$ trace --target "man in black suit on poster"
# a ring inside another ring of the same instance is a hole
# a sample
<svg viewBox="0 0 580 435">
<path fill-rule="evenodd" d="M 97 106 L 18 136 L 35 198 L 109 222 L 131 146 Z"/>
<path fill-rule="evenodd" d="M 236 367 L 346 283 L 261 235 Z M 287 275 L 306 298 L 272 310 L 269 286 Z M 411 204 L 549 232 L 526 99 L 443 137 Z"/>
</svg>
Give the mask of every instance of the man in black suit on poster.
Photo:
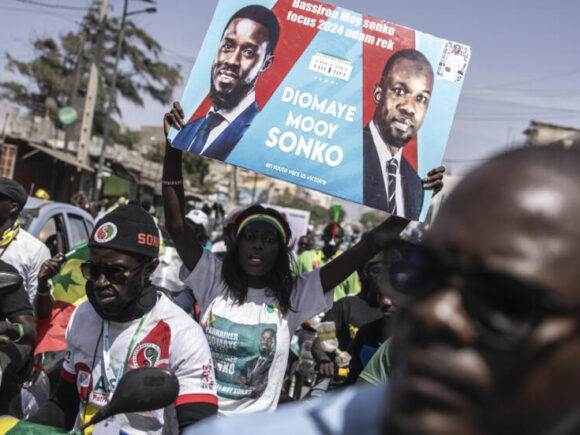
<svg viewBox="0 0 580 435">
<path fill-rule="evenodd" d="M 261 395 L 267 384 L 269 371 L 272 363 L 275 351 L 276 339 L 276 330 L 269 328 L 262 330 L 259 346 L 259 356 L 247 362 L 242 369 L 236 383 L 239 385 L 244 385 L 250 387 L 253 391 L 253 396 L 257 396 Z"/>
<path fill-rule="evenodd" d="M 414 220 L 418 219 L 422 209 L 424 189 L 434 188 L 437 192 L 441 187 L 444 168 L 439 167 L 429 172 L 428 177 L 422 180 L 412 166 L 402 155 L 402 148 L 414 137 L 421 126 L 430 101 L 433 85 L 433 73 L 430 63 L 424 55 L 415 49 L 403 49 L 393 54 L 386 63 L 379 83 L 375 85 L 373 96 L 376 108 L 372 121 L 363 129 L 364 167 L 363 201 L 365 205 Z"/>
</svg>

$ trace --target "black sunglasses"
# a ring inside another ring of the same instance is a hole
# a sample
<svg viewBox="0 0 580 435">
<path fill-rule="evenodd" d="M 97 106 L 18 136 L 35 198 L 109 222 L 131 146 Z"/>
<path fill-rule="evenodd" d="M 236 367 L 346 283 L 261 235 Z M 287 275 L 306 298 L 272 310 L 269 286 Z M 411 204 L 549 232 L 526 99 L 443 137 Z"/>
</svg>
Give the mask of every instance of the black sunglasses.
<svg viewBox="0 0 580 435">
<path fill-rule="evenodd" d="M 87 280 L 91 280 L 96 281 L 103 274 L 111 284 L 122 285 L 126 284 L 128 277 L 134 272 L 143 267 L 143 265 L 140 265 L 133 269 L 129 269 L 119 266 L 106 266 L 94 263 L 89 260 L 84 262 L 80 266 L 83 277 Z"/>
<path fill-rule="evenodd" d="M 525 341 L 541 321 L 550 315 L 574 313 L 580 309 L 580 300 L 570 300 L 562 295 L 541 286 L 503 272 L 491 270 L 482 265 L 467 265 L 450 252 L 438 249 L 425 243 L 415 243 L 401 240 L 395 242 L 388 248 L 396 258 L 388 271 L 392 286 L 402 296 L 398 302 L 402 307 L 409 307 L 414 301 L 425 299 L 450 283 L 451 276 L 460 276 L 463 281 L 460 291 L 465 309 L 476 325 L 480 338 L 492 347 L 512 347 Z"/>
</svg>

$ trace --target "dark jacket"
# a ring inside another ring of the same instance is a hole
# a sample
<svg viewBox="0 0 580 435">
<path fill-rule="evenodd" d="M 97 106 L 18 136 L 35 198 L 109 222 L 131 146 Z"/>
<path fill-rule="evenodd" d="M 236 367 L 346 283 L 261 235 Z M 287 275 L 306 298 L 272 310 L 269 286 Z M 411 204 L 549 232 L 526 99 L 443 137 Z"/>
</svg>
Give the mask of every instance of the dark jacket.
<svg viewBox="0 0 580 435">
<path fill-rule="evenodd" d="M 364 179 L 363 184 L 363 202 L 367 206 L 382 210 L 387 211 L 387 195 L 384 184 L 383 174 L 383 170 L 380 166 L 378 153 L 374 144 L 371 132 L 368 124 L 363 130 L 363 142 L 364 156 L 363 175 Z M 418 219 L 422 209 L 424 192 L 421 180 L 417 173 L 406 159 L 402 156 L 400 167 L 401 185 L 403 189 L 404 207 L 404 217 L 415 220 Z M 398 215 L 403 215 L 400 211 Z"/>
<path fill-rule="evenodd" d="M 253 373 L 254 370 L 258 361 L 259 357 L 250 360 L 245 364 L 240 373 L 240 377 L 244 377 L 246 381 L 244 385 L 252 387 L 257 386 L 265 386 L 267 383 L 269 370 L 273 361 L 273 352 L 267 356 L 265 360 L 256 373 Z"/>
</svg>

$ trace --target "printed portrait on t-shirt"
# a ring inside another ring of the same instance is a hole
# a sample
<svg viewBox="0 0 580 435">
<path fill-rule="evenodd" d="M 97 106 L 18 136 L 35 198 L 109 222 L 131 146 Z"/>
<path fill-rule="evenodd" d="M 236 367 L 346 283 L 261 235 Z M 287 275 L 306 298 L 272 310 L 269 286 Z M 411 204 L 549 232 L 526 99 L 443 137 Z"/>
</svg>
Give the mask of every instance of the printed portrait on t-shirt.
<svg viewBox="0 0 580 435">
<path fill-rule="evenodd" d="M 255 395 L 259 395 L 265 388 L 267 384 L 269 370 L 271 366 L 275 352 L 276 338 L 276 333 L 274 329 L 270 328 L 265 328 L 260 335 L 259 348 L 259 356 L 247 361 L 243 367 L 240 374 L 236 380 L 237 384 L 250 387 Z"/>
<path fill-rule="evenodd" d="M 276 344 L 277 324 L 260 324 L 250 325 L 237 323 L 211 313 L 204 327 L 215 365 L 215 370 L 219 395 L 233 399 L 250 398 L 256 398 L 262 395 L 268 383 L 269 374 L 276 351 Z"/>
</svg>

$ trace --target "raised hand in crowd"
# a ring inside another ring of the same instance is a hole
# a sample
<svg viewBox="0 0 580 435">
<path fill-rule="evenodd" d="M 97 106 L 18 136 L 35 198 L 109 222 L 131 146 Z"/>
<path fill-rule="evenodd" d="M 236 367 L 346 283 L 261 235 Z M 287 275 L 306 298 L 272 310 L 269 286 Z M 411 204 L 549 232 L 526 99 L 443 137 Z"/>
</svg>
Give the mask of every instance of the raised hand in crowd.
<svg viewBox="0 0 580 435">
<path fill-rule="evenodd" d="M 38 276 L 38 290 L 34 301 L 35 305 L 37 318 L 41 320 L 50 317 L 51 312 L 53 305 L 53 301 L 50 290 L 50 280 L 59 273 L 62 266 L 66 259 L 65 255 L 62 253 L 58 253 L 54 256 L 42 263 Z"/>
</svg>

